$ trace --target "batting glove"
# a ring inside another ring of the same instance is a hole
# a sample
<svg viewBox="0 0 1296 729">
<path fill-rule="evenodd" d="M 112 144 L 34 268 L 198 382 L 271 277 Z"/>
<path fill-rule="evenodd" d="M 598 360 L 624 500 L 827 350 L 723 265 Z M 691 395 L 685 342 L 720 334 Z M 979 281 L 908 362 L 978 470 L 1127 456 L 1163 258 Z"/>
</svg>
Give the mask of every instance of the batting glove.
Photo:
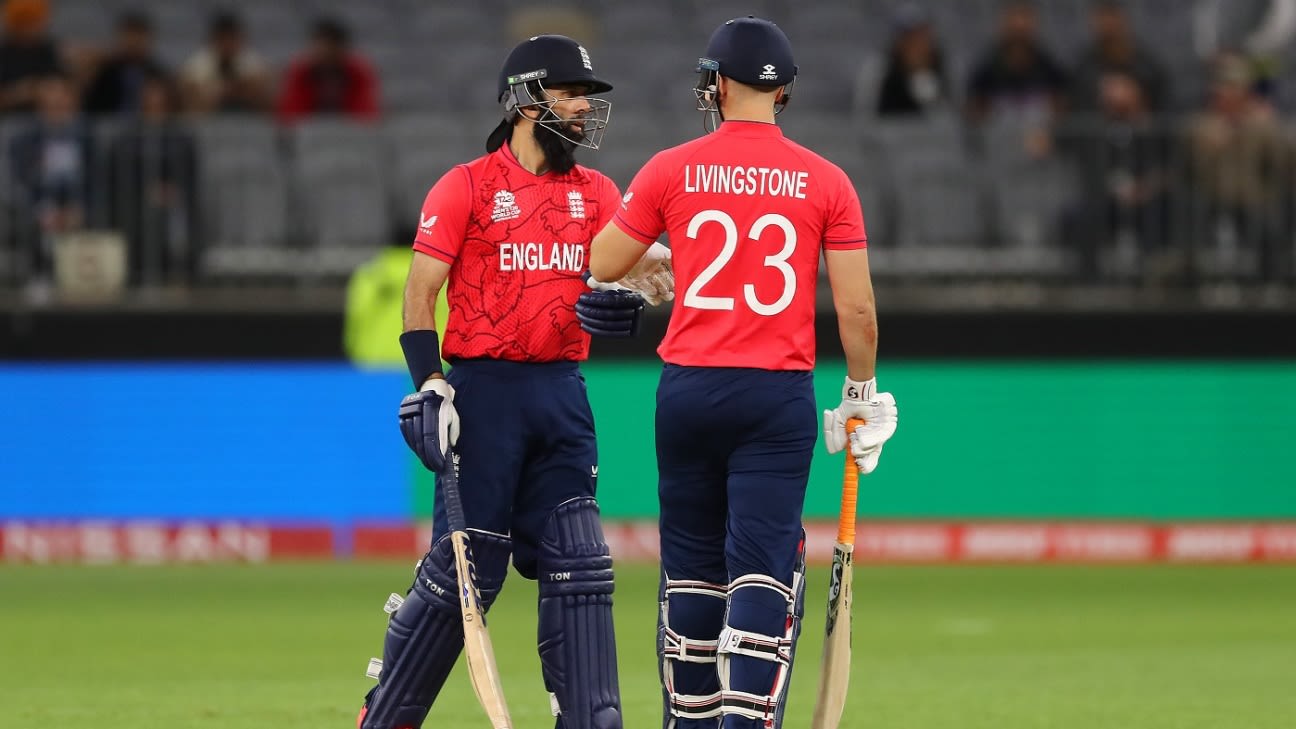
<svg viewBox="0 0 1296 729">
<path fill-rule="evenodd" d="M 862 474 L 870 473 L 876 468 L 884 443 L 894 435 L 898 420 L 898 410 L 894 397 L 889 393 L 876 393 L 876 378 L 861 383 L 847 377 L 844 384 L 842 402 L 835 410 L 824 410 L 824 426 L 825 444 L 829 453 L 840 453 L 849 444 Z M 866 422 L 848 434 L 845 425 L 852 418 L 862 419 Z"/>
<path fill-rule="evenodd" d="M 647 304 L 654 306 L 674 299 L 675 278 L 674 276 L 671 249 L 661 244 L 654 242 L 633 269 L 617 283 L 642 295 Z"/>
<path fill-rule="evenodd" d="M 399 412 L 400 429 L 408 445 L 428 469 L 437 473 L 443 472 L 448 462 L 447 453 L 457 442 L 460 430 L 458 414 L 453 404 L 454 388 L 442 378 L 432 378 L 425 383 L 419 392 L 406 396 L 402 401 Z"/>
<path fill-rule="evenodd" d="M 646 300 L 638 293 L 615 284 L 601 284 L 589 278 L 589 286 L 601 288 L 580 295 L 575 306 L 577 318 L 583 330 L 591 335 L 618 338 L 626 338 L 638 335 Z"/>
</svg>

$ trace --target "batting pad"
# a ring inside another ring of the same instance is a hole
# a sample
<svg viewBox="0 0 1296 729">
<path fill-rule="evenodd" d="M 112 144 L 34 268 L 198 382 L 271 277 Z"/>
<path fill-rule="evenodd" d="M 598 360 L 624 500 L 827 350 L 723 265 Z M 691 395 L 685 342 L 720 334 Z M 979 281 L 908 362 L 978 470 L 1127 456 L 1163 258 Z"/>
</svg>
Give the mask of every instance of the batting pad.
<svg viewBox="0 0 1296 729">
<path fill-rule="evenodd" d="M 369 694 L 366 713 L 360 729 L 390 729 L 421 726 L 465 645 L 453 550 L 448 533 L 439 538 L 418 565 L 414 583 L 405 598 L 391 615 L 384 645 L 384 656 L 378 684 Z M 490 532 L 467 530 L 476 568 L 483 609 L 488 609 L 501 589 L 506 575 L 511 542 L 508 537 Z"/>
<path fill-rule="evenodd" d="M 545 686 L 551 693 L 552 706 L 562 729 L 621 729 L 622 723 L 612 610 L 613 574 L 611 557 L 602 532 L 597 502 L 589 496 L 561 503 L 549 518 L 538 550 L 539 608 L 538 646 Z"/>
<path fill-rule="evenodd" d="M 717 666 L 722 694 L 722 712 L 726 717 L 737 716 L 749 720 L 752 727 L 781 728 L 804 605 L 804 552 L 799 556 L 791 587 L 765 575 L 744 575 L 731 582 L 724 628 L 721 633 L 717 653 Z"/>
<path fill-rule="evenodd" d="M 716 670 L 718 639 L 723 626 L 727 595 L 727 585 L 691 580 L 673 580 L 663 574 L 658 623 L 658 646 L 659 668 L 663 689 L 665 729 L 691 729 L 695 727 L 714 728 L 721 713 L 721 690 Z"/>
</svg>

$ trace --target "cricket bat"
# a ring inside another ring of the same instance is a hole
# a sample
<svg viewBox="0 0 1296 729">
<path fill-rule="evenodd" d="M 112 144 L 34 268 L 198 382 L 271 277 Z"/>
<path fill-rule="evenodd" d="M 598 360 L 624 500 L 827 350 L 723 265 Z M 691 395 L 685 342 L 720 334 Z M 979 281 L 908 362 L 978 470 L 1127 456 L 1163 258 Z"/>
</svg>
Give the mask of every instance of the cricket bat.
<svg viewBox="0 0 1296 729">
<path fill-rule="evenodd" d="M 478 699 L 494 729 L 512 729 L 513 725 L 506 703 L 491 639 L 487 627 L 475 578 L 475 571 L 458 488 L 458 456 L 452 456 L 452 463 L 441 476 L 440 483 L 446 503 L 447 518 L 455 561 L 460 598 L 467 664 L 470 680 Z"/>
<path fill-rule="evenodd" d="M 836 729 L 841 721 L 848 689 L 851 659 L 853 556 L 856 527 L 857 498 L 859 471 L 855 459 L 847 449 L 837 539 L 834 549 L 828 604 L 821 672 L 811 729 Z M 864 423 L 861 419 L 852 419 L 847 424 L 848 433 Z"/>
</svg>

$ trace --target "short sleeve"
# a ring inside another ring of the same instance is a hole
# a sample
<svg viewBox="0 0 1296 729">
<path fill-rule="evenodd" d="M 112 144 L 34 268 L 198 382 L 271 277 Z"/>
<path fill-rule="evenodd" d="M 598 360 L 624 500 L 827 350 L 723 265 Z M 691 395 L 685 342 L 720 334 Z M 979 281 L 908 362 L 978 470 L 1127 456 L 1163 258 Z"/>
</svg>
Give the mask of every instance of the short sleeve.
<svg viewBox="0 0 1296 729">
<path fill-rule="evenodd" d="M 616 183 L 610 178 L 602 175 L 597 190 L 597 195 L 599 215 L 596 221 L 595 232 L 600 231 L 612 220 L 618 209 L 621 201 L 621 193 Z"/>
<path fill-rule="evenodd" d="M 467 227 L 471 206 L 471 194 L 470 173 L 465 166 L 460 165 L 447 172 L 428 192 L 420 214 L 419 225 L 413 245 L 414 250 L 431 256 L 452 264 L 458 255 Z"/>
<path fill-rule="evenodd" d="M 835 193 L 831 197 L 832 202 L 827 212 L 828 217 L 824 230 L 823 247 L 828 250 L 847 250 L 867 248 L 867 236 L 860 203 L 857 193 L 850 179 L 845 173 L 838 170 Z"/>
<path fill-rule="evenodd" d="M 646 245 L 652 244 L 665 230 L 663 206 L 668 178 L 668 168 L 661 160 L 661 154 L 650 159 L 634 178 L 620 204 L 614 219 L 618 227 L 628 235 Z"/>
</svg>

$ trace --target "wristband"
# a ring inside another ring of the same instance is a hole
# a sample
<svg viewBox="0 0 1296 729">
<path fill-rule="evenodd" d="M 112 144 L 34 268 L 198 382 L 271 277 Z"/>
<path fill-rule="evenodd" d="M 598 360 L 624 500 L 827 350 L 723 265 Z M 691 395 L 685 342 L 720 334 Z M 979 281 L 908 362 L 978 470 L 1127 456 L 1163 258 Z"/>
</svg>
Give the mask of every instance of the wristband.
<svg viewBox="0 0 1296 729">
<path fill-rule="evenodd" d="M 442 365 L 439 347 L 438 333 L 433 330 L 414 330 L 402 334 L 399 339 L 415 389 L 420 389 L 431 375 L 442 373 Z"/>
<path fill-rule="evenodd" d="M 876 393 L 876 377 L 865 381 L 856 381 L 847 376 L 843 388 L 843 400 L 864 401 L 872 401 Z"/>
</svg>

